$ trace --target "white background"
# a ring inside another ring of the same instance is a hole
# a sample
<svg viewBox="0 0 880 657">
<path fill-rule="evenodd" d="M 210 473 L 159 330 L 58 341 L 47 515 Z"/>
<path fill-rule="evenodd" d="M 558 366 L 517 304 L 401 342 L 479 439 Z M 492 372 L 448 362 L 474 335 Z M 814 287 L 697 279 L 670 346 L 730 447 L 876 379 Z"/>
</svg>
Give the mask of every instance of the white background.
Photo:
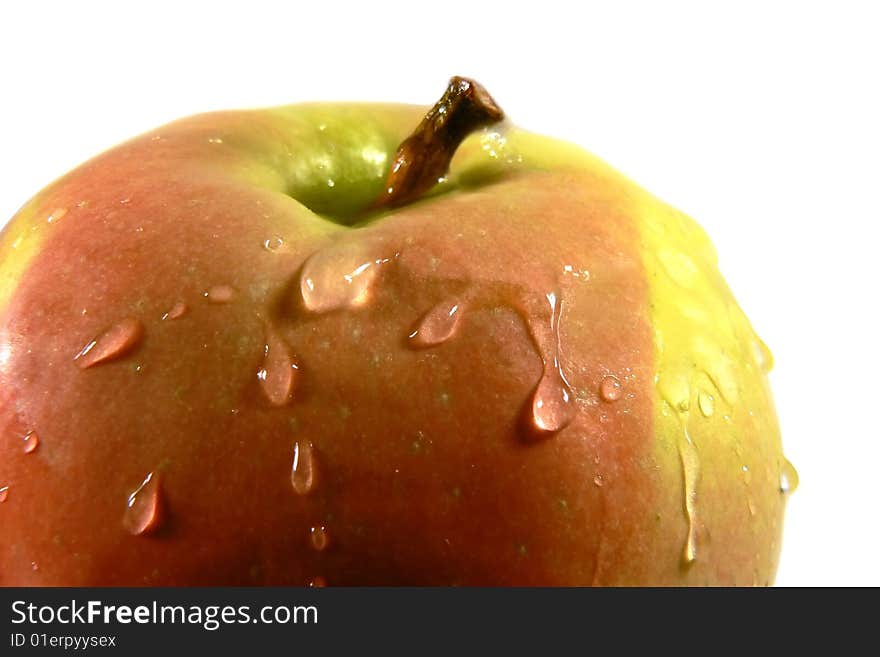
<svg viewBox="0 0 880 657">
<path fill-rule="evenodd" d="M 471 75 L 484 83 L 517 124 L 581 144 L 702 223 L 718 247 L 722 269 L 749 317 L 775 354 L 774 387 L 786 451 L 800 472 L 801 486 L 789 503 L 782 561 L 777 581 L 780 585 L 880 585 L 878 523 L 880 436 L 876 411 L 880 369 L 876 315 L 880 168 L 880 47 L 871 2 L 605 2 L 453 2 L 309 2 L 96 3 L 0 2 L 0 223 L 49 181 L 102 149 L 172 119 L 205 110 L 335 99 L 432 102 L 451 74 Z"/>
</svg>

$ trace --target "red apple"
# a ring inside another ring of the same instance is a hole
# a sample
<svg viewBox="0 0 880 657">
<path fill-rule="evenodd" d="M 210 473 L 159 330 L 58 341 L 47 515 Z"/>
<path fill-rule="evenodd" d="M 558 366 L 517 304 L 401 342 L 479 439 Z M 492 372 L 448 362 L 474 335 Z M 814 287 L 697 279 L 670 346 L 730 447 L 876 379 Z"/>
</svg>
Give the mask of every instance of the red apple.
<svg viewBox="0 0 880 657">
<path fill-rule="evenodd" d="M 501 112 L 478 84 L 459 78 L 419 125 L 426 108 L 393 105 L 317 104 L 193 116 L 150 132 L 91 160 L 40 192 L 13 218 L 0 237 L 0 534 L 0 583 L 7 585 L 394 585 L 767 584 L 775 573 L 785 495 L 794 485 L 794 472 L 784 459 L 766 376 L 770 358 L 716 270 L 714 251 L 698 226 L 580 149 L 500 124 Z"/>
</svg>

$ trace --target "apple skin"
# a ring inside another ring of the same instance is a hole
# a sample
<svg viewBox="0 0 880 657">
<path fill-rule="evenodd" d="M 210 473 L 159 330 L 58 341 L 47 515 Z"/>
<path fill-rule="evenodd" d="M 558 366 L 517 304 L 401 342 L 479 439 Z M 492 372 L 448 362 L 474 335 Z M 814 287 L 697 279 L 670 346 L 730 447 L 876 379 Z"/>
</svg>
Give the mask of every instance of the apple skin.
<svg viewBox="0 0 880 657">
<path fill-rule="evenodd" d="M 317 104 L 196 116 L 159 128 L 99 156 L 47 187 L 22 208 L 0 235 L 0 487 L 7 487 L 0 509 L 0 585 L 746 585 L 771 583 L 776 569 L 785 499 L 779 479 L 794 476 L 782 453 L 767 377 L 769 356 L 718 273 L 713 249 L 697 225 L 579 148 L 511 128 L 502 136 L 490 129 L 465 140 L 445 180 L 425 199 L 364 221 L 363 211 L 381 191 L 389 161 L 426 107 Z M 534 395 L 555 356 L 571 392 L 569 423 L 557 431 L 534 431 Z M 409 336 L 427 312 L 460 305 L 458 322 L 438 344 L 417 349 Z M 111 358 L 88 367 L 74 357 L 92 340 L 130 321 L 143 334 L 111 344 Z M 152 472 L 147 502 L 128 498 Z M 23 436 L 34 431 L 40 444 L 28 453 Z M 362 264 L 368 274 L 350 283 L 344 278 Z M 557 299 L 559 317 L 554 329 L 549 297 Z"/>
</svg>

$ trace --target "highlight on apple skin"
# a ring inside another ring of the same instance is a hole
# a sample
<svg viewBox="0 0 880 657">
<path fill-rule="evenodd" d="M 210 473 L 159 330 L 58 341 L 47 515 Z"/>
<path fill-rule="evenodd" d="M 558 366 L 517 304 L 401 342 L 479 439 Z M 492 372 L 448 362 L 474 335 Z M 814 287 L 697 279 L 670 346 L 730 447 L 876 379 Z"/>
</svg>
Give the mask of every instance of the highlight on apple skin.
<svg viewBox="0 0 880 657">
<path fill-rule="evenodd" d="M 796 472 L 784 456 L 767 376 L 773 361 L 719 273 L 714 249 L 699 226 L 582 149 L 513 127 L 485 89 L 470 79 L 454 78 L 436 106 L 322 103 L 198 115 L 160 127 L 95 157 L 36 194 L 0 233 L 0 585 L 769 585 L 777 569 L 785 501 L 797 484 Z"/>
</svg>

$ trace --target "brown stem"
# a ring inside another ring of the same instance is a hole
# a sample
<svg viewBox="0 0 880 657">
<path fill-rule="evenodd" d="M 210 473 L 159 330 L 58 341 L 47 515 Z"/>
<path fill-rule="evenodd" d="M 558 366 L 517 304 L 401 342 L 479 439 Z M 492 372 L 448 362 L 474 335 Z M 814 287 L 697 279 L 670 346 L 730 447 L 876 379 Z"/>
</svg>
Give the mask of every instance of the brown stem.
<svg viewBox="0 0 880 657">
<path fill-rule="evenodd" d="M 426 115 L 414 132 L 400 144 L 395 155 L 383 192 L 374 204 L 374 208 L 389 208 L 403 205 L 416 199 L 433 186 L 446 174 L 455 151 L 464 139 L 474 130 L 501 121 L 505 114 L 481 84 L 471 79 L 456 76 L 452 78 L 445 93 Z"/>
</svg>

